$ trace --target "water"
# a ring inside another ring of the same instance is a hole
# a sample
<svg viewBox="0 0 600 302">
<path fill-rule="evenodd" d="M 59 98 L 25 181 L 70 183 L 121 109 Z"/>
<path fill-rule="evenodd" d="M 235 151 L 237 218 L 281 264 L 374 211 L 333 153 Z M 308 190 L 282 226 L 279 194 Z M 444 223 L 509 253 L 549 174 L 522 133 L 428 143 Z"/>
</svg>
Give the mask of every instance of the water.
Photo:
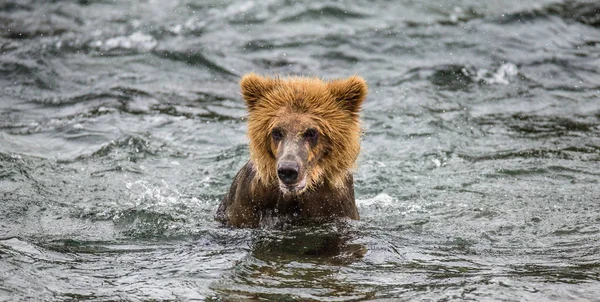
<svg viewBox="0 0 600 302">
<path fill-rule="evenodd" d="M 419 300 L 596 300 L 600 295 L 600 7 L 597 1 L 371 1 L 363 3 L 273 0 L 269 1 L 25 1 L 4 0 L 0 10 L 0 300 L 93 301 L 286 299 L 338 301 L 364 299 Z M 212 218 L 235 173 L 248 160 L 244 106 L 236 86 L 240 75 L 252 71 L 264 74 L 301 74 L 332 78 L 360 74 L 371 84 L 363 113 L 365 132 L 355 183 L 361 222 L 255 230 L 224 228 Z"/>
</svg>

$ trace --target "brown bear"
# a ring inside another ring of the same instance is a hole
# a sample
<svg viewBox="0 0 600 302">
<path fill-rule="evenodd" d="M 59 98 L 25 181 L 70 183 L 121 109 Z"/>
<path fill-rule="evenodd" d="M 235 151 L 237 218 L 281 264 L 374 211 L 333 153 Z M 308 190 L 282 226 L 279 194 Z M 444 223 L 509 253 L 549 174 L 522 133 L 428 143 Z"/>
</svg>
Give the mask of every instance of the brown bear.
<svg viewBox="0 0 600 302">
<path fill-rule="evenodd" d="M 252 73 L 244 76 L 240 81 L 241 91 L 249 112 L 248 119 L 248 129 L 250 160 L 237 174 L 229 191 L 218 208 L 216 218 L 223 223 L 237 227 L 256 227 L 269 218 L 286 219 L 292 221 L 339 217 L 343 218 L 360 219 L 354 197 L 353 177 L 351 173 L 360 150 L 361 131 L 359 117 L 361 106 L 367 94 L 367 83 L 359 76 L 329 81 L 305 77 L 275 78 L 263 77 Z"/>
</svg>

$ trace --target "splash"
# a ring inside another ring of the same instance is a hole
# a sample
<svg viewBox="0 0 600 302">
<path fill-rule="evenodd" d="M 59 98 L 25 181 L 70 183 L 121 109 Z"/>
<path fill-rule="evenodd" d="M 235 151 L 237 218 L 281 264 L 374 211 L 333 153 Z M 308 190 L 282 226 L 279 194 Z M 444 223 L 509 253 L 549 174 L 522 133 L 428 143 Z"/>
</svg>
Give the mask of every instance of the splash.
<svg viewBox="0 0 600 302">
<path fill-rule="evenodd" d="M 367 216 L 380 216 L 395 215 L 399 214 L 403 216 L 415 212 L 419 212 L 423 211 L 422 206 L 418 204 L 401 202 L 385 193 L 381 193 L 371 198 L 365 199 L 357 199 L 356 202 L 363 217 Z"/>
<path fill-rule="evenodd" d="M 519 71 L 516 65 L 512 63 L 505 63 L 500 66 L 497 70 L 493 72 L 486 69 L 480 69 L 474 72 L 466 69 L 461 70 L 464 74 L 470 77 L 477 82 L 483 82 L 490 85 L 497 84 L 508 85 L 513 78 L 517 75 Z"/>
<path fill-rule="evenodd" d="M 105 41 L 98 40 L 91 43 L 91 47 L 96 48 L 103 51 L 108 51 L 116 49 L 138 50 L 141 51 L 149 51 L 155 48 L 158 44 L 157 40 L 153 37 L 149 35 L 139 32 L 135 32 L 128 36 L 120 36 L 112 38 Z"/>
<path fill-rule="evenodd" d="M 168 185 L 165 181 L 161 181 L 161 186 L 155 186 L 144 180 L 138 180 L 126 184 L 126 187 L 129 191 L 129 199 L 126 203 L 129 207 L 146 210 L 158 211 L 162 212 L 171 208 L 181 203 L 181 193 L 176 189 Z"/>
</svg>

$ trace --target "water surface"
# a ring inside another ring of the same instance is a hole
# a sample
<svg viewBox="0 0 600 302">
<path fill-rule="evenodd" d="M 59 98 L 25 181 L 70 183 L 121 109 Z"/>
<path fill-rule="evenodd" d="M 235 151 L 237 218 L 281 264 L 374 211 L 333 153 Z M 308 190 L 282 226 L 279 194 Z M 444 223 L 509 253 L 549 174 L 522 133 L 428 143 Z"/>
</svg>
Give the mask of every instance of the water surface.
<svg viewBox="0 0 600 302">
<path fill-rule="evenodd" d="M 375 1 L 356 3 L 333 1 L 100 1 L 6 1 L 0 5 L 0 300 L 93 301 L 274 299 L 340 301 L 370 299 L 413 300 L 596 300 L 600 294 L 600 5 L 595 1 Z M 252 230 L 223 228 L 212 218 L 235 173 L 248 159 L 244 105 L 238 91 L 238 77 L 250 71 L 271 75 L 298 74 L 334 78 L 360 74 L 371 84 L 363 113 L 365 134 L 354 182 L 362 221 L 342 224 Z"/>
</svg>

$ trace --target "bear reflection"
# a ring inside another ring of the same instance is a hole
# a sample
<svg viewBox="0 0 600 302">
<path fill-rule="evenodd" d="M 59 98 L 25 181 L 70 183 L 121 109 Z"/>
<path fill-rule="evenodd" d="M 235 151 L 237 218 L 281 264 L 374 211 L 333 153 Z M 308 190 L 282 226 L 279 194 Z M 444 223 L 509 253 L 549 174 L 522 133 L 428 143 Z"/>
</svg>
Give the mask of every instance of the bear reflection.
<svg viewBox="0 0 600 302">
<path fill-rule="evenodd" d="M 295 220 L 292 227 L 288 222 L 270 220 L 272 224 L 255 231 L 252 242 L 252 256 L 264 261 L 278 261 L 287 260 L 294 261 L 311 260 L 333 264 L 340 264 L 351 263 L 361 259 L 367 252 L 366 246 L 352 242 L 359 237 L 356 230 L 345 221 L 328 222 L 324 223 L 318 220 L 304 221 Z"/>
</svg>

